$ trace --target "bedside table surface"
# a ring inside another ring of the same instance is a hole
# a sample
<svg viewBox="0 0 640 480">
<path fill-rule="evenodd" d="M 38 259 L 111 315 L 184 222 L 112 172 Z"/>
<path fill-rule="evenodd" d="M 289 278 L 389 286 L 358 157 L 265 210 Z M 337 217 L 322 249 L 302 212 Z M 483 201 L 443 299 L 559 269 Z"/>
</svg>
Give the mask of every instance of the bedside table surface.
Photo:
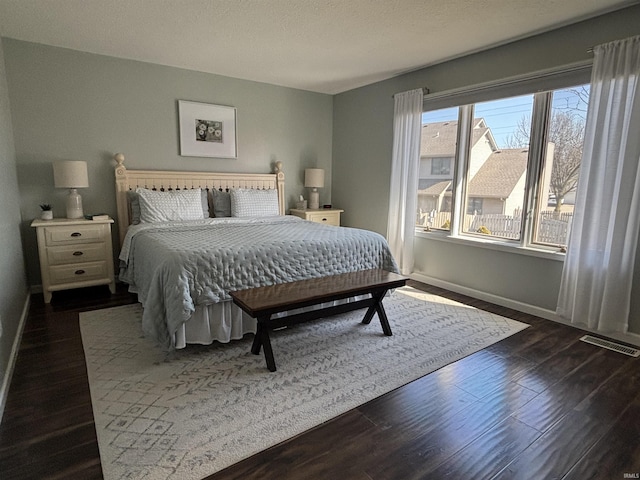
<svg viewBox="0 0 640 480">
<path fill-rule="evenodd" d="M 83 218 L 77 219 L 58 218 L 54 218 L 50 220 L 34 219 L 31 224 L 31 227 L 45 227 L 50 226 L 73 225 L 82 225 L 106 223 L 114 223 L 114 220 L 111 218 L 104 220 L 88 220 Z"/>
<path fill-rule="evenodd" d="M 329 208 L 324 208 L 314 209 L 308 208 L 303 210 L 301 209 L 290 209 L 290 212 L 302 213 L 309 212 L 313 213 L 324 212 L 337 212 L 341 213 L 345 211 L 343 209 Z"/>
</svg>

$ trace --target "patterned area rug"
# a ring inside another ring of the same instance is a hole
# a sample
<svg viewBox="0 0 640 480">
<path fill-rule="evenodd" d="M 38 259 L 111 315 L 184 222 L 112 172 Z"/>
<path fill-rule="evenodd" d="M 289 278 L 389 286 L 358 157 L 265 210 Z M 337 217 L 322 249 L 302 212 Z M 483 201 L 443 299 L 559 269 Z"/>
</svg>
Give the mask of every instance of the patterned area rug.
<svg viewBox="0 0 640 480">
<path fill-rule="evenodd" d="M 167 356 L 140 333 L 141 306 L 132 305 L 81 313 L 80 320 L 104 479 L 200 479 L 317 425 L 381 395 L 524 329 L 528 325 L 404 286 L 385 298 L 384 303 L 393 332 L 391 337 L 383 336 L 377 317 L 367 326 L 361 324 L 362 310 L 274 332 L 272 342 L 278 370 L 272 374 L 266 369 L 264 357 L 250 354 L 252 335 L 232 343 L 189 347 Z"/>
</svg>

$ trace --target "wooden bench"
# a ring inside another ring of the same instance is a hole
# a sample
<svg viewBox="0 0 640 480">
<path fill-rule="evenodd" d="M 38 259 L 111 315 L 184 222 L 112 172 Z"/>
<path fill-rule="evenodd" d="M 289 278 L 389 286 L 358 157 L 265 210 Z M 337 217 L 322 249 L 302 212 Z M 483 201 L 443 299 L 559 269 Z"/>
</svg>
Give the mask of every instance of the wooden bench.
<svg viewBox="0 0 640 480">
<path fill-rule="evenodd" d="M 275 329 L 367 307 L 368 309 L 361 323 L 369 324 L 377 312 L 385 335 L 391 336 L 392 332 L 382 302 L 388 290 L 404 286 L 407 281 L 406 277 L 379 269 L 372 269 L 337 275 L 230 292 L 233 302 L 252 317 L 257 319 L 257 330 L 251 349 L 252 353 L 258 355 L 263 346 L 267 366 L 270 371 L 277 371 L 269 336 L 269 329 Z M 271 319 L 274 314 L 365 294 L 371 294 L 371 298 L 341 304 Z"/>
</svg>

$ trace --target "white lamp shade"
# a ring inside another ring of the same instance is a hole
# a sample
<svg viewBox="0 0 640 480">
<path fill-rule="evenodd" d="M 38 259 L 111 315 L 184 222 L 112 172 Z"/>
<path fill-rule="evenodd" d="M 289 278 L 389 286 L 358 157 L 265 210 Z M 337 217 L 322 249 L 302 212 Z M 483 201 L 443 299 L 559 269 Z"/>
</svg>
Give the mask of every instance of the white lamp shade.
<svg viewBox="0 0 640 480">
<path fill-rule="evenodd" d="M 305 169 L 305 187 L 320 188 L 324 187 L 324 169 L 315 169 L 311 168 L 309 169 Z"/>
<path fill-rule="evenodd" d="M 56 188 L 86 188 L 89 186 L 88 182 L 87 163 L 83 161 L 58 160 L 53 162 L 54 184 Z"/>
</svg>

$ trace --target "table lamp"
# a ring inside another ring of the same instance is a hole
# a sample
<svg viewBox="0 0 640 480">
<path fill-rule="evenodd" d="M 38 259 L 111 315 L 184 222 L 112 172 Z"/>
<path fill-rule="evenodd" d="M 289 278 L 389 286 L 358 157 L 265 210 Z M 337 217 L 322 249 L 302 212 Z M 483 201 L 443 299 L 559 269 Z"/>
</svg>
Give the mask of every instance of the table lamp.
<svg viewBox="0 0 640 480">
<path fill-rule="evenodd" d="M 69 193 L 66 200 L 66 214 L 67 218 L 72 219 L 83 218 L 82 198 L 77 191 L 78 188 L 88 188 L 88 184 L 87 163 L 83 161 L 75 161 L 59 160 L 53 162 L 54 184 L 56 188 L 69 188 Z"/>
<path fill-rule="evenodd" d="M 319 193 L 317 189 L 324 187 L 324 170 L 322 169 L 308 168 L 310 169 L 305 169 L 305 187 L 312 188 L 309 197 L 309 209 L 319 209 Z"/>
</svg>

